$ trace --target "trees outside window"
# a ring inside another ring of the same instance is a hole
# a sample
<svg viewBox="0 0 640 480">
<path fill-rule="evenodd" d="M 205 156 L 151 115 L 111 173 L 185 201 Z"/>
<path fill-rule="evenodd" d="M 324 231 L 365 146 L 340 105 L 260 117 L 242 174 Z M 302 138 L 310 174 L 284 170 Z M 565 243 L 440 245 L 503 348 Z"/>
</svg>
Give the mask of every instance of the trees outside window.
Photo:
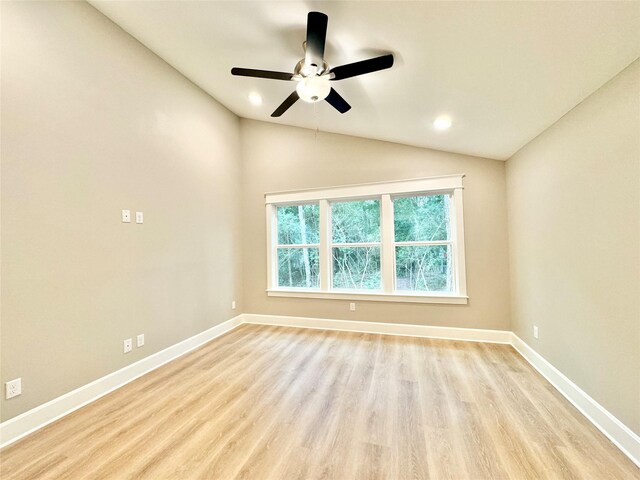
<svg viewBox="0 0 640 480">
<path fill-rule="evenodd" d="M 277 207 L 277 231 L 278 243 L 277 247 L 278 275 L 278 287 L 307 288 L 319 288 L 319 207 L 317 203 L 312 204 Z"/>
<path fill-rule="evenodd" d="M 464 241 L 462 215 L 462 175 L 379 184 L 360 185 L 315 191 L 267 194 L 269 295 L 286 296 L 304 296 L 307 291 L 312 298 L 356 298 L 359 294 L 373 300 L 451 303 L 466 303 L 466 275 L 464 267 Z"/>
<path fill-rule="evenodd" d="M 362 290 L 371 289 L 381 289 L 380 262 L 380 199 L 344 202 L 335 202 L 331 204 L 332 246 L 333 269 L 332 284 L 333 288 Z"/>
<path fill-rule="evenodd" d="M 393 202 L 394 210 L 395 264 L 395 289 L 402 291 L 452 291 L 453 281 L 450 222 L 450 195 L 424 195 L 395 198 Z"/>
</svg>

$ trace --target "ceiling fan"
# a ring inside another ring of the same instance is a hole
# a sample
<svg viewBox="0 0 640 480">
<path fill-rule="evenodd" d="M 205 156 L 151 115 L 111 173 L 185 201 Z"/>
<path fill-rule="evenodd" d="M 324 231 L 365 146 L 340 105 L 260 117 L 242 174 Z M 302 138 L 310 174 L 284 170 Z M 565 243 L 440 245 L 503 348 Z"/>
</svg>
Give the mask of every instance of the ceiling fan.
<svg viewBox="0 0 640 480">
<path fill-rule="evenodd" d="M 390 68 L 394 62 L 394 56 L 390 54 L 340 66 L 330 69 L 328 64 L 324 59 L 325 42 L 328 19 L 327 15 L 320 12 L 309 12 L 307 20 L 307 36 L 304 45 L 305 57 L 298 62 L 292 73 L 241 68 L 235 67 L 231 69 L 232 75 L 272 79 L 297 82 L 296 89 L 270 116 L 279 117 L 299 99 L 311 103 L 325 100 L 341 113 L 347 112 L 351 107 L 331 86 L 331 82 Z"/>
</svg>

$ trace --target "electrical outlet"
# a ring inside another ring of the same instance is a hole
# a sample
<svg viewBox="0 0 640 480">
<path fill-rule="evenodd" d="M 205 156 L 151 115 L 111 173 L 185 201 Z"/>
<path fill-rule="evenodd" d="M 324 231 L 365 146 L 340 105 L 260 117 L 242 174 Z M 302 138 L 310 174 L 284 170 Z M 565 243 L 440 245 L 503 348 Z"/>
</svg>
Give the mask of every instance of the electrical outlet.
<svg viewBox="0 0 640 480">
<path fill-rule="evenodd" d="M 145 342 L 145 336 L 144 334 L 140 334 L 138 335 L 137 336 L 137 342 L 136 344 L 138 348 L 144 346 Z"/>
<path fill-rule="evenodd" d="M 231 309 L 234 310 L 236 309 L 236 302 L 235 300 L 231 302 Z"/>
<path fill-rule="evenodd" d="M 136 211 L 136 223 L 139 224 L 143 224 L 144 220 L 144 217 L 143 212 Z"/>
<path fill-rule="evenodd" d="M 533 334 L 534 338 L 538 339 L 539 337 L 539 333 L 538 326 L 533 325 Z"/>
<path fill-rule="evenodd" d="M 352 302 L 351 304 L 350 302 L 350 311 L 355 311 L 356 309 L 356 304 Z"/>
<path fill-rule="evenodd" d="M 123 341 L 123 350 L 125 354 L 131 352 L 132 350 L 132 339 L 130 338 Z"/>
<path fill-rule="evenodd" d="M 130 210 L 122 210 L 121 214 L 121 218 L 123 223 L 130 223 L 131 221 L 131 214 Z"/>
<path fill-rule="evenodd" d="M 21 377 L 16 379 L 12 380 L 5 383 L 6 400 L 8 399 L 21 395 Z"/>
</svg>

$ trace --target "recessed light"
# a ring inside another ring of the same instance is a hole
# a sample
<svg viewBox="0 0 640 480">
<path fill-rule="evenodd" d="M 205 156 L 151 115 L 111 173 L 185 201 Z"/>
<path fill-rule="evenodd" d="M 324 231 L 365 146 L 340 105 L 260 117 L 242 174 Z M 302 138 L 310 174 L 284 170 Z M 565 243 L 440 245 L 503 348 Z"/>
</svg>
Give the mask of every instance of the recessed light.
<svg viewBox="0 0 640 480">
<path fill-rule="evenodd" d="M 450 118 L 445 116 L 441 116 L 441 117 L 436 118 L 433 123 L 434 128 L 441 131 L 446 130 L 450 128 L 452 124 L 452 122 Z"/>
<path fill-rule="evenodd" d="M 257 106 L 262 104 L 263 102 L 261 95 L 255 92 L 253 92 L 249 94 L 249 99 L 250 103 Z"/>
</svg>

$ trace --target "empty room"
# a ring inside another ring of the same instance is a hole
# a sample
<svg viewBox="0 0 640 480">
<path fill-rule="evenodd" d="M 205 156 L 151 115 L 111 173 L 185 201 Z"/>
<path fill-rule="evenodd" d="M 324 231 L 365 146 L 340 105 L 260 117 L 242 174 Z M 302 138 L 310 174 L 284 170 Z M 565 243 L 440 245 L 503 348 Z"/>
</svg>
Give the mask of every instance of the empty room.
<svg viewBox="0 0 640 480">
<path fill-rule="evenodd" d="M 161 0 L 17 1 L 0 1 L 0 261 L 0 479 L 411 480 L 640 479 L 640 1 L 219 1 Z"/>
</svg>

